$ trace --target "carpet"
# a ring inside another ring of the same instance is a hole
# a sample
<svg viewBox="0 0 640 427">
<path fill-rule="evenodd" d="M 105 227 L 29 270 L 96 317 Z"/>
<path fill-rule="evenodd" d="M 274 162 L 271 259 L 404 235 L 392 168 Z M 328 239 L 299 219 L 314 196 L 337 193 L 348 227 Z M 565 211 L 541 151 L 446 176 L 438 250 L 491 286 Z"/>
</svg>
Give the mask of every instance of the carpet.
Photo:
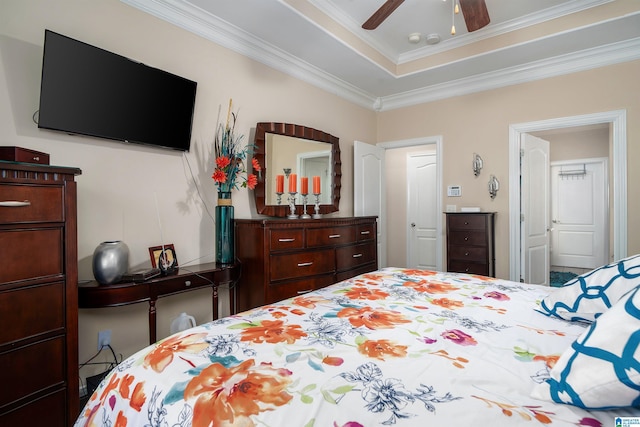
<svg viewBox="0 0 640 427">
<path fill-rule="evenodd" d="M 555 287 L 561 287 L 568 281 L 576 277 L 577 274 L 569 272 L 564 272 L 550 271 L 550 286 Z"/>
</svg>

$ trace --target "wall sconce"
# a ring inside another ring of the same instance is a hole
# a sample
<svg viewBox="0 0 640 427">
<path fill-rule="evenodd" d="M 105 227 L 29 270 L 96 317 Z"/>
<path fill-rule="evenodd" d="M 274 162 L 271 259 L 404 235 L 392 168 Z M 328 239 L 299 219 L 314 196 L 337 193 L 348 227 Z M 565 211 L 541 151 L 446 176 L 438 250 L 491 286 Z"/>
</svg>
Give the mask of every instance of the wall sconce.
<svg viewBox="0 0 640 427">
<path fill-rule="evenodd" d="M 488 184 L 488 189 L 491 199 L 495 198 L 499 189 L 499 182 L 495 176 L 491 174 Z"/>
<path fill-rule="evenodd" d="M 472 164 L 473 172 L 476 177 L 479 176 L 481 171 L 483 167 L 483 161 L 481 157 L 478 154 L 474 153 L 473 161 Z"/>
</svg>

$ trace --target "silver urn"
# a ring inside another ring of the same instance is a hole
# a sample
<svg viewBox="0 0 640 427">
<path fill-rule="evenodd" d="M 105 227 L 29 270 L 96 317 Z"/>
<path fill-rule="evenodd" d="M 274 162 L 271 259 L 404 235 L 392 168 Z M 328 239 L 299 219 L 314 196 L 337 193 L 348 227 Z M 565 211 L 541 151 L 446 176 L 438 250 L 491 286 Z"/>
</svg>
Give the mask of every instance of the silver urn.
<svg viewBox="0 0 640 427">
<path fill-rule="evenodd" d="M 129 257 L 129 248 L 123 241 L 106 241 L 99 244 L 94 251 L 92 264 L 94 277 L 99 284 L 107 285 L 117 283 L 121 280 L 124 274 L 128 271 Z"/>
</svg>

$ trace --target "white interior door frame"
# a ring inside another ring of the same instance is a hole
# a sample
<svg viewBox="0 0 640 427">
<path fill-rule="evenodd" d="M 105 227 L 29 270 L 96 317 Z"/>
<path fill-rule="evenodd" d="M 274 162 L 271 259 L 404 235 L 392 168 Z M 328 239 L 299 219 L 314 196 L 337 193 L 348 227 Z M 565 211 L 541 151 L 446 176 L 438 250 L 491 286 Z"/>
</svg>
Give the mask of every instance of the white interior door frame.
<svg viewBox="0 0 640 427">
<path fill-rule="evenodd" d="M 382 142 L 375 145 L 386 149 L 403 148 L 405 147 L 427 145 L 435 145 L 436 165 L 437 170 L 436 174 L 437 188 L 437 204 L 436 208 L 438 212 L 443 212 L 442 205 L 442 147 L 443 139 L 441 135 L 426 137 Z M 436 260 L 437 270 L 443 271 L 443 220 L 442 215 L 437 215 L 436 243 Z"/>
<path fill-rule="evenodd" d="M 613 244 L 614 260 L 618 260 L 627 256 L 627 164 L 626 160 L 627 146 L 626 123 L 626 110 L 616 110 L 612 111 L 532 122 L 509 125 L 509 202 L 510 280 L 518 281 L 521 274 L 521 262 L 520 247 L 521 243 L 520 228 L 520 142 L 521 134 L 545 130 L 565 128 L 587 125 L 608 123 L 611 127 L 612 133 L 612 158 L 613 212 L 609 215 L 613 222 Z"/>
</svg>

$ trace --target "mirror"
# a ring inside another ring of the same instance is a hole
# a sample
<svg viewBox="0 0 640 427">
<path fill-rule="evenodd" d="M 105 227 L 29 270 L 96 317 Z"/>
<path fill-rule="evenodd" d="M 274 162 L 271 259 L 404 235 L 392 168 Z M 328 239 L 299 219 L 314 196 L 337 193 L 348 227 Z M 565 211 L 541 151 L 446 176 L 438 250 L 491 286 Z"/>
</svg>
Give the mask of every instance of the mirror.
<svg viewBox="0 0 640 427">
<path fill-rule="evenodd" d="M 325 214 L 338 211 L 339 206 L 341 182 L 341 167 L 339 139 L 325 132 L 295 124 L 267 122 L 257 123 L 254 142 L 255 146 L 254 157 L 261 163 L 263 170 L 254 192 L 256 207 L 259 214 L 286 218 L 290 212 L 288 204 L 288 179 L 285 177 L 284 191 L 279 204 L 276 192 L 276 175 L 297 174 L 297 190 L 300 191 L 300 177 L 309 177 L 309 195 L 307 201 L 307 213 L 313 214 L 315 199 L 312 187 L 312 176 L 320 176 L 320 213 Z M 299 192 L 296 197 L 296 212 L 299 216 L 303 211 L 302 198 Z"/>
</svg>

